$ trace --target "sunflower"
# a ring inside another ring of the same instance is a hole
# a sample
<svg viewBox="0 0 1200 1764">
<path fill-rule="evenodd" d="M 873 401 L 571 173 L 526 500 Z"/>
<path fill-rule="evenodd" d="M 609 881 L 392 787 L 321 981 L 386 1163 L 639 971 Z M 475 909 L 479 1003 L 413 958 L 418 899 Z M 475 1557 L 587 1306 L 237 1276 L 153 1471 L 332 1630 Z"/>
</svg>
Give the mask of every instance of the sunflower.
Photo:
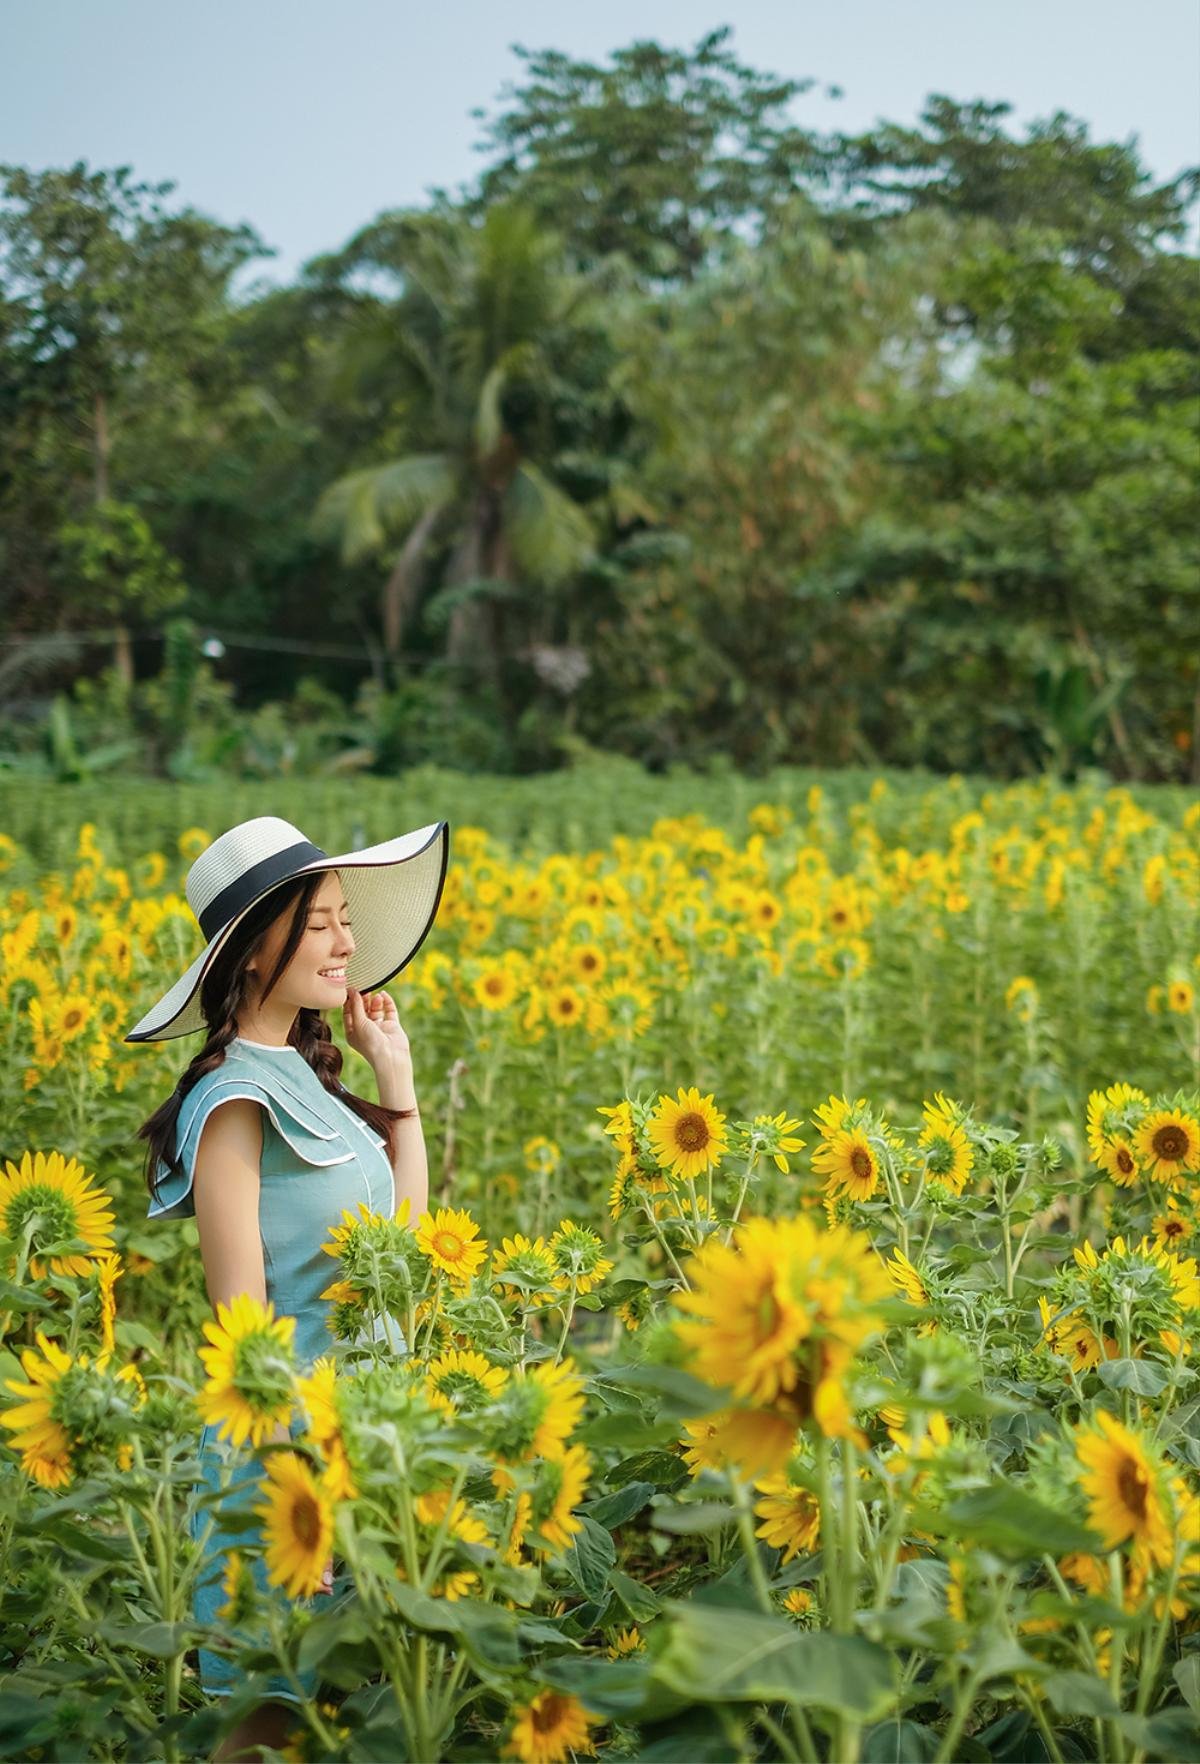
<svg viewBox="0 0 1200 1764">
<path fill-rule="evenodd" d="M 1179 1245 L 1187 1241 L 1192 1234 L 1192 1228 L 1185 1219 L 1176 1212 L 1168 1211 L 1165 1215 L 1154 1218 L 1152 1225 L 1154 1236 L 1159 1245 L 1166 1250 L 1173 1250 Z"/>
<path fill-rule="evenodd" d="M 551 1022 L 559 1028 L 573 1028 L 585 1019 L 585 1002 L 583 996 L 575 986 L 567 983 L 560 983 L 549 989 L 546 1003 L 547 1013 Z"/>
<path fill-rule="evenodd" d="M 1178 1014 L 1188 1014 L 1192 1011 L 1195 1001 L 1195 992 L 1191 983 L 1185 980 L 1175 980 L 1168 984 L 1166 994 L 1167 1007 L 1172 1012 Z"/>
<path fill-rule="evenodd" d="M 776 1116 L 755 1115 L 751 1130 L 761 1142 L 764 1154 L 771 1156 L 777 1168 L 784 1174 L 791 1173 L 787 1154 L 793 1154 L 805 1148 L 805 1141 L 795 1135 L 795 1131 L 800 1125 L 800 1120 L 786 1117 L 786 1111 L 781 1110 Z"/>
<path fill-rule="evenodd" d="M 715 1108 L 712 1093 L 702 1099 L 695 1086 L 685 1091 L 681 1086 L 674 1101 L 664 1093 L 647 1123 L 647 1134 L 655 1156 L 661 1167 L 684 1179 L 692 1178 L 716 1167 L 727 1149 L 725 1134 L 725 1116 Z"/>
<path fill-rule="evenodd" d="M 545 1360 L 528 1372 L 511 1376 L 489 1416 L 489 1435 L 497 1462 L 492 1478 L 498 1489 L 510 1488 L 512 1480 L 503 1466 L 542 1457 L 562 1457 L 567 1441 L 578 1422 L 584 1406 L 584 1386 L 569 1357 L 558 1364 Z"/>
<path fill-rule="evenodd" d="M 1174 1554 L 1174 1539 L 1170 1513 L 1162 1498 L 1160 1471 L 1141 1438 L 1103 1409 L 1095 1412 L 1095 1429 L 1076 1433 L 1075 1451 L 1083 1470 L 1079 1479 L 1089 1502 L 1088 1523 L 1100 1536 L 1107 1551 L 1118 1547 L 1129 1538 L 1136 1552 L 1160 1566 L 1170 1565 Z"/>
<path fill-rule="evenodd" d="M 108 1194 L 94 1186 L 93 1178 L 85 1173 L 81 1164 L 59 1153 L 24 1152 L 19 1166 L 7 1161 L 0 1176 L 0 1234 L 20 1246 L 31 1220 L 37 1217 L 29 1240 L 31 1249 L 40 1242 L 83 1241 L 87 1251 L 49 1257 L 48 1266 L 53 1273 L 87 1275 L 92 1269 L 94 1258 L 113 1250 L 113 1215 Z M 28 1269 L 35 1280 L 43 1278 L 47 1265 L 31 1253 Z M 9 1267 L 15 1273 L 15 1257 Z"/>
<path fill-rule="evenodd" d="M 115 1296 L 115 1283 L 123 1274 L 120 1256 L 112 1252 L 106 1252 L 96 1259 L 100 1307 L 101 1354 L 108 1355 L 114 1352 L 116 1307 Z"/>
<path fill-rule="evenodd" d="M 918 1270 L 898 1248 L 894 1248 L 891 1262 L 886 1263 L 887 1271 L 897 1292 L 912 1305 L 923 1308 L 930 1308 L 930 1295 Z"/>
<path fill-rule="evenodd" d="M 438 1489 L 415 1497 L 414 1514 L 421 1525 L 434 1529 L 440 1528 L 445 1520 L 446 1535 L 468 1544 L 489 1544 L 491 1540 L 487 1527 L 460 1497 L 451 1504 L 451 1490 Z"/>
<path fill-rule="evenodd" d="M 35 1337 L 42 1359 L 29 1347 L 21 1351 L 21 1363 L 29 1383 L 5 1379 L 6 1387 L 23 1400 L 18 1405 L 0 1414 L 0 1424 L 13 1431 L 12 1448 L 22 1454 L 22 1468 L 43 1487 L 55 1488 L 67 1485 L 71 1481 L 72 1467 L 69 1435 L 53 1413 L 56 1386 L 75 1364 L 71 1356 L 39 1330 Z"/>
<path fill-rule="evenodd" d="M 417 1245 L 437 1268 L 445 1272 L 458 1284 L 465 1285 L 473 1278 L 486 1258 L 488 1246 L 478 1235 L 479 1227 L 465 1211 L 439 1208 L 435 1214 L 423 1213 L 417 1223 Z"/>
<path fill-rule="evenodd" d="M 268 1583 L 283 1587 L 292 1598 L 315 1594 L 321 1585 L 324 1568 L 331 1554 L 334 1534 L 334 1504 L 327 1483 L 316 1478 L 305 1458 L 296 1452 L 282 1451 L 271 1454 L 260 1490 L 265 1500 L 253 1510 L 263 1522 Z"/>
<path fill-rule="evenodd" d="M 591 1470 L 591 1461 L 584 1447 L 572 1444 L 560 1457 L 550 1458 L 539 1465 L 536 1480 L 531 1493 L 531 1525 L 543 1541 L 537 1553 L 548 1555 L 565 1548 L 583 1528 L 581 1521 L 574 1516 L 574 1508 L 583 1500 Z"/>
<path fill-rule="evenodd" d="M 880 1169 L 878 1157 L 865 1132 L 857 1129 L 837 1131 L 812 1152 L 813 1169 L 823 1177 L 827 1192 L 835 1198 L 843 1194 L 853 1201 L 862 1202 L 869 1199 L 879 1185 Z"/>
<path fill-rule="evenodd" d="M 636 1135 L 631 1102 L 624 1098 L 619 1104 L 611 1106 L 600 1105 L 596 1111 L 608 1117 L 603 1132 L 614 1137 L 618 1151 L 624 1156 L 633 1156 L 636 1152 Z"/>
<path fill-rule="evenodd" d="M 596 1750 L 587 1730 L 600 1722 L 578 1699 L 567 1693 L 546 1689 L 536 1693 L 529 1702 L 515 1705 L 512 1711 L 513 1725 L 510 1739 L 503 1749 L 503 1756 L 517 1758 L 524 1764 L 561 1764 L 571 1753 L 592 1755 Z"/>
<path fill-rule="evenodd" d="M 603 978 L 607 968 L 607 958 L 597 944 L 589 942 L 574 946 L 569 953 L 568 962 L 580 982 L 586 985 L 595 984 Z"/>
<path fill-rule="evenodd" d="M 782 1564 L 786 1565 L 800 1551 L 811 1552 L 817 1546 L 820 1530 L 820 1503 L 810 1490 L 790 1481 L 786 1474 L 777 1474 L 758 1480 L 756 1487 L 762 1498 L 754 1504 L 754 1513 L 764 1521 L 755 1532 L 772 1547 L 783 1550 Z"/>
<path fill-rule="evenodd" d="M 1097 1090 L 1090 1093 L 1087 1108 L 1087 1140 L 1094 1161 L 1098 1163 L 1109 1138 L 1118 1133 L 1124 1134 L 1127 1130 L 1129 1115 L 1148 1105 L 1148 1096 L 1139 1089 L 1124 1083 L 1116 1083 L 1104 1091 Z"/>
<path fill-rule="evenodd" d="M 943 1185 L 955 1195 L 961 1195 L 973 1165 L 974 1151 L 962 1126 L 926 1102 L 925 1107 L 925 1124 L 919 1136 L 919 1144 L 925 1149 L 925 1164 L 928 1178 Z"/>
<path fill-rule="evenodd" d="M 782 1602 L 784 1610 L 790 1615 L 799 1617 L 806 1615 L 813 1609 L 813 1594 L 809 1588 L 797 1586 L 789 1590 L 785 1595 Z"/>
<path fill-rule="evenodd" d="M 277 1425 L 290 1423 L 294 1402 L 294 1366 L 292 1352 L 296 1321 L 293 1316 L 275 1316 L 272 1302 L 263 1305 L 246 1293 L 237 1295 L 228 1306 L 218 1300 L 216 1321 L 206 1320 L 201 1327 L 210 1345 L 198 1350 L 208 1377 L 195 1399 L 204 1422 L 220 1424 L 218 1438 L 229 1438 L 236 1447 L 249 1442 L 256 1448 L 272 1435 Z"/>
<path fill-rule="evenodd" d="M 644 1652 L 645 1644 L 636 1624 L 616 1632 L 606 1650 L 606 1656 L 611 1659 L 619 1659 L 635 1652 Z"/>
<path fill-rule="evenodd" d="M 492 1262 L 492 1275 L 504 1292 L 519 1299 L 524 1305 L 535 1308 L 557 1298 L 556 1269 L 544 1238 L 540 1236 L 532 1240 L 518 1232 L 513 1237 L 502 1239 L 501 1249 L 494 1254 Z"/>
<path fill-rule="evenodd" d="M 516 978 L 510 968 L 500 963 L 493 963 L 486 966 L 476 978 L 472 990 L 474 1000 L 486 1010 L 497 1011 L 505 1009 L 515 1001 L 519 990 Z"/>
<path fill-rule="evenodd" d="M 297 1389 L 307 1414 L 309 1434 L 316 1444 L 324 1461 L 331 1492 L 339 1499 L 354 1499 L 358 1492 L 353 1480 L 337 1399 L 338 1387 L 335 1361 L 326 1355 L 314 1360 L 311 1372 L 297 1380 Z"/>
<path fill-rule="evenodd" d="M 1136 1183 L 1139 1173 L 1139 1166 L 1133 1147 L 1128 1138 L 1122 1135 L 1110 1141 L 1104 1141 L 1099 1150 L 1093 1153 L 1094 1161 L 1119 1187 L 1131 1187 Z"/>
<path fill-rule="evenodd" d="M 1148 1114 L 1136 1130 L 1134 1144 L 1138 1156 L 1153 1180 L 1174 1184 L 1186 1173 L 1193 1173 L 1200 1169 L 1200 1125 L 1192 1115 L 1180 1109 L 1167 1109 Z"/>
<path fill-rule="evenodd" d="M 578 1294 L 586 1294 L 603 1282 L 614 1266 L 613 1262 L 603 1255 L 604 1243 L 595 1233 L 576 1225 L 569 1219 L 563 1219 L 546 1248 L 556 1268 L 556 1284 L 560 1291 L 566 1291 L 572 1283 Z"/>
<path fill-rule="evenodd" d="M 848 1117 L 865 1107 L 865 1098 L 860 1098 L 852 1105 L 845 1096 L 839 1097 L 831 1095 L 826 1103 L 817 1106 L 814 1112 L 813 1122 L 825 1139 L 831 1139 L 841 1130 Z"/>
<path fill-rule="evenodd" d="M 227 1552 L 221 1582 L 224 1602 L 216 1614 L 219 1618 L 234 1628 L 245 1624 L 253 1614 L 257 1602 L 254 1576 L 249 1563 L 237 1549 Z"/>
<path fill-rule="evenodd" d="M 732 1376 L 734 1396 L 765 1404 L 795 1383 L 794 1349 L 812 1331 L 810 1318 L 791 1280 L 790 1245 L 785 1231 L 773 1221 L 752 1218 L 742 1228 L 733 1247 L 710 1237 L 694 1258 L 688 1271 L 692 1288 L 676 1296 L 679 1306 L 701 1320 L 677 1325 L 682 1340 L 693 1346 L 701 1375 L 720 1387 Z"/>
<path fill-rule="evenodd" d="M 426 1374 L 426 1393 L 433 1405 L 451 1418 L 460 1409 L 469 1411 L 481 1407 L 501 1392 L 508 1380 L 507 1370 L 488 1361 L 484 1355 L 474 1350 L 451 1349 L 429 1364 Z"/>
</svg>

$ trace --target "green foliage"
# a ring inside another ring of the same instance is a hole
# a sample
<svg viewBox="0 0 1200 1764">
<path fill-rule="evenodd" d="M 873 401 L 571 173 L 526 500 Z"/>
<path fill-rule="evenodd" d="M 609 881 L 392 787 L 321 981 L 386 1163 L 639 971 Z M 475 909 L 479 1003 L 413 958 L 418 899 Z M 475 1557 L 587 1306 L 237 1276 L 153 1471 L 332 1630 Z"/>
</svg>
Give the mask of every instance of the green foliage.
<svg viewBox="0 0 1200 1764">
<path fill-rule="evenodd" d="M 116 654 L 127 685 L 163 669 L 144 762 L 173 775 L 321 764 L 393 768 L 435 752 L 440 730 L 456 763 L 523 771 L 557 765 L 573 740 L 667 765 L 725 755 L 748 770 L 790 761 L 1073 774 L 1099 765 L 1124 778 L 1200 780 L 1196 446 L 1200 348 L 1196 263 L 1181 247 L 1200 185 L 1195 171 L 1157 186 L 1132 145 L 1100 141 L 1062 111 L 1014 132 L 1009 105 L 931 95 L 916 124 L 821 136 L 795 118 L 811 80 L 783 78 L 740 62 L 723 27 L 684 49 L 641 39 L 595 61 L 519 47 L 517 77 L 480 122 L 485 165 L 474 189 L 378 215 L 289 286 L 232 297 L 233 275 L 263 248 L 254 233 L 165 205 L 171 186 L 135 183 L 131 171 L 3 169 L 0 187 L 0 617 L 23 640 L 0 668 L 17 763 L 36 766 L 53 700 L 95 664 L 89 636 L 114 619 L 135 629 Z M 189 699 L 164 622 L 172 610 L 221 635 L 243 729 Z M 320 744 L 296 728 L 289 693 L 307 676 L 338 696 Z"/>
</svg>

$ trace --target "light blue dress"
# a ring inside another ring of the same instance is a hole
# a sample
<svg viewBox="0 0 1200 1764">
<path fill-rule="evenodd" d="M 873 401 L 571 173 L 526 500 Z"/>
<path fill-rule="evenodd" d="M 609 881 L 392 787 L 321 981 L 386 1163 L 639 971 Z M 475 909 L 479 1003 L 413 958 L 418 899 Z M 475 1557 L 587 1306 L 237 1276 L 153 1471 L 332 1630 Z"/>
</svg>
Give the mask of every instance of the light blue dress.
<svg viewBox="0 0 1200 1764">
<path fill-rule="evenodd" d="M 195 1157 L 205 1122 L 220 1103 L 240 1097 L 258 1102 L 263 1110 L 259 1214 L 267 1297 L 278 1314 L 296 1318 L 294 1342 L 297 1362 L 306 1371 L 319 1356 L 336 1352 L 339 1345 L 326 1326 L 333 1305 L 319 1296 L 337 1277 L 336 1263 L 321 1247 L 347 1210 L 357 1216 L 359 1202 L 389 1217 L 395 1212 L 395 1176 L 382 1139 L 343 1102 L 328 1091 L 300 1052 L 237 1038 L 228 1046 L 222 1066 L 202 1077 L 183 1099 L 175 1132 L 180 1175 L 160 1163 L 158 1191 L 147 1212 L 150 1219 L 194 1217 L 192 1188 Z M 195 1518 L 191 1534 L 195 1542 L 212 1519 L 192 1608 L 198 1623 L 218 1624 L 226 1553 L 261 1537 L 259 1532 L 224 1532 L 212 1508 Z M 260 1501 L 261 1461 L 218 1440 L 216 1425 L 207 1424 L 197 1445 L 206 1487 L 217 1491 L 225 1457 L 239 1458 L 221 1510 L 251 1508 Z M 200 1683 L 207 1695 L 230 1695 L 242 1680 L 229 1661 L 204 1648 L 199 1650 Z M 290 1702 L 299 1698 L 282 1673 L 269 1679 L 266 1694 Z M 268 1594 L 265 1564 L 259 1557 L 253 1567 L 259 1591 Z M 316 1690 L 315 1672 L 300 1679 L 308 1696 Z M 406 1351 L 398 1325 L 390 1319 L 392 1338 Z M 385 1337 L 382 1320 L 376 1321 L 375 1340 Z M 277 1589 L 269 1595 L 282 1600 L 287 1596 Z"/>
</svg>

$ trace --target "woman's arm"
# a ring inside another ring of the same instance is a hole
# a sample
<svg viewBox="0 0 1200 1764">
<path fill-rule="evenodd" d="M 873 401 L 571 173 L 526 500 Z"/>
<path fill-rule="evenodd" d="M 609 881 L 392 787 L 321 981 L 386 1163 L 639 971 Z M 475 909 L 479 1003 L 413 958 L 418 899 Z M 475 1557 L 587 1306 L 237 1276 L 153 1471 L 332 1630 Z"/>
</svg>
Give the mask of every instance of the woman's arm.
<svg viewBox="0 0 1200 1764">
<path fill-rule="evenodd" d="M 216 1106 L 203 1127 L 193 1172 L 193 1195 L 208 1296 L 214 1307 L 244 1293 L 265 1304 L 265 1271 L 259 1220 L 260 1167 L 262 1146 L 261 1108 L 248 1098 L 236 1098 Z"/>
</svg>

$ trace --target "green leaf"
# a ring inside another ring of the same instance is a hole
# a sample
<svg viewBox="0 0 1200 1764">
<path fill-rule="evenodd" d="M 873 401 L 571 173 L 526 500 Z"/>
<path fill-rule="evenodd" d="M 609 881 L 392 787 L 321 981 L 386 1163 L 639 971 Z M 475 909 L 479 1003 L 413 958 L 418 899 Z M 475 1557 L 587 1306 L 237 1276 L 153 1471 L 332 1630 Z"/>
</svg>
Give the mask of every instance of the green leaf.
<svg viewBox="0 0 1200 1764">
<path fill-rule="evenodd" d="M 653 1483 L 659 1488 L 671 1490 L 688 1480 L 688 1469 L 681 1457 L 673 1453 L 658 1451 L 647 1451 L 623 1460 L 607 1473 L 605 1480 L 610 1488 L 616 1489 L 633 1480 L 645 1480 Z"/>
<path fill-rule="evenodd" d="M 656 1484 L 644 1481 L 634 1481 L 610 1493 L 585 1503 L 578 1509 L 610 1531 L 642 1511 L 657 1491 Z"/>
<path fill-rule="evenodd" d="M 117 1647 L 161 1659 L 168 1659 L 186 1651 L 195 1642 L 195 1627 L 189 1623 L 122 1624 L 115 1621 L 106 1621 L 99 1626 L 100 1633 Z"/>
<path fill-rule="evenodd" d="M 737 1508 L 724 1503 L 702 1501 L 658 1508 L 653 1511 L 652 1522 L 655 1528 L 674 1534 L 688 1535 L 717 1529 L 737 1519 Z"/>
<path fill-rule="evenodd" d="M 1176 1663 L 1173 1668 L 1173 1676 L 1186 1703 L 1194 1714 L 1200 1715 L 1200 1654 L 1192 1653 Z"/>
<path fill-rule="evenodd" d="M 1095 1675 L 1077 1671 L 1054 1672 L 1043 1679 L 1041 1689 L 1057 1713 L 1062 1717 L 1085 1716 L 1107 1719 L 1119 1714 L 1119 1709 L 1107 1685 Z"/>
<path fill-rule="evenodd" d="M 1170 1373 L 1165 1367 L 1152 1361 L 1128 1359 L 1117 1359 L 1099 1363 L 1095 1369 L 1098 1380 L 1110 1389 L 1121 1391 L 1129 1390 L 1145 1398 L 1157 1398 L 1170 1382 Z"/>
<path fill-rule="evenodd" d="M 609 1584 L 632 1620 L 639 1623 L 648 1621 L 658 1614 L 661 1608 L 661 1601 L 652 1589 L 633 1579 L 615 1567 L 609 1574 Z"/>
<path fill-rule="evenodd" d="M 568 1574 L 590 1600 L 599 1601 L 603 1596 L 608 1583 L 608 1575 L 616 1560 L 616 1550 L 612 1537 L 606 1528 L 588 1515 L 580 1514 L 584 1528 L 573 1539 L 563 1558 L 564 1566 Z"/>
<path fill-rule="evenodd" d="M 998 1483 L 993 1486 L 972 1491 L 942 1510 L 923 1510 L 914 1523 L 936 1535 L 967 1539 L 989 1546 L 1002 1554 L 1022 1559 L 1050 1553 L 1056 1556 L 1073 1552 L 1092 1553 L 1097 1545 L 1092 1533 L 1072 1517 L 1050 1507 L 1011 1483 Z"/>
<path fill-rule="evenodd" d="M 879 1719 L 893 1702 L 891 1659 L 886 1650 L 862 1638 L 818 1632 L 799 1632 L 790 1622 L 724 1607 L 668 1601 L 664 1607 L 670 1619 L 668 1640 L 653 1667 L 655 1680 L 685 1697 L 707 1703 L 779 1701 L 843 1713 L 863 1722 Z"/>
<path fill-rule="evenodd" d="M 618 1719 L 643 1713 L 654 1691 L 650 1661 L 643 1656 L 631 1656 L 613 1662 L 593 1656 L 539 1661 L 538 1676 L 556 1689 L 578 1696 L 593 1713 Z"/>
<path fill-rule="evenodd" d="M 630 1391 L 648 1391 L 658 1399 L 656 1406 L 658 1414 L 691 1419 L 714 1411 L 726 1405 L 727 1393 L 710 1387 L 679 1368 L 649 1364 L 622 1366 L 598 1382 L 606 1382 Z"/>
<path fill-rule="evenodd" d="M 904 1718 L 894 1718 L 869 1729 L 862 1737 L 861 1764 L 926 1764 L 936 1756 L 939 1743 L 937 1734 L 932 1730 Z"/>
</svg>

